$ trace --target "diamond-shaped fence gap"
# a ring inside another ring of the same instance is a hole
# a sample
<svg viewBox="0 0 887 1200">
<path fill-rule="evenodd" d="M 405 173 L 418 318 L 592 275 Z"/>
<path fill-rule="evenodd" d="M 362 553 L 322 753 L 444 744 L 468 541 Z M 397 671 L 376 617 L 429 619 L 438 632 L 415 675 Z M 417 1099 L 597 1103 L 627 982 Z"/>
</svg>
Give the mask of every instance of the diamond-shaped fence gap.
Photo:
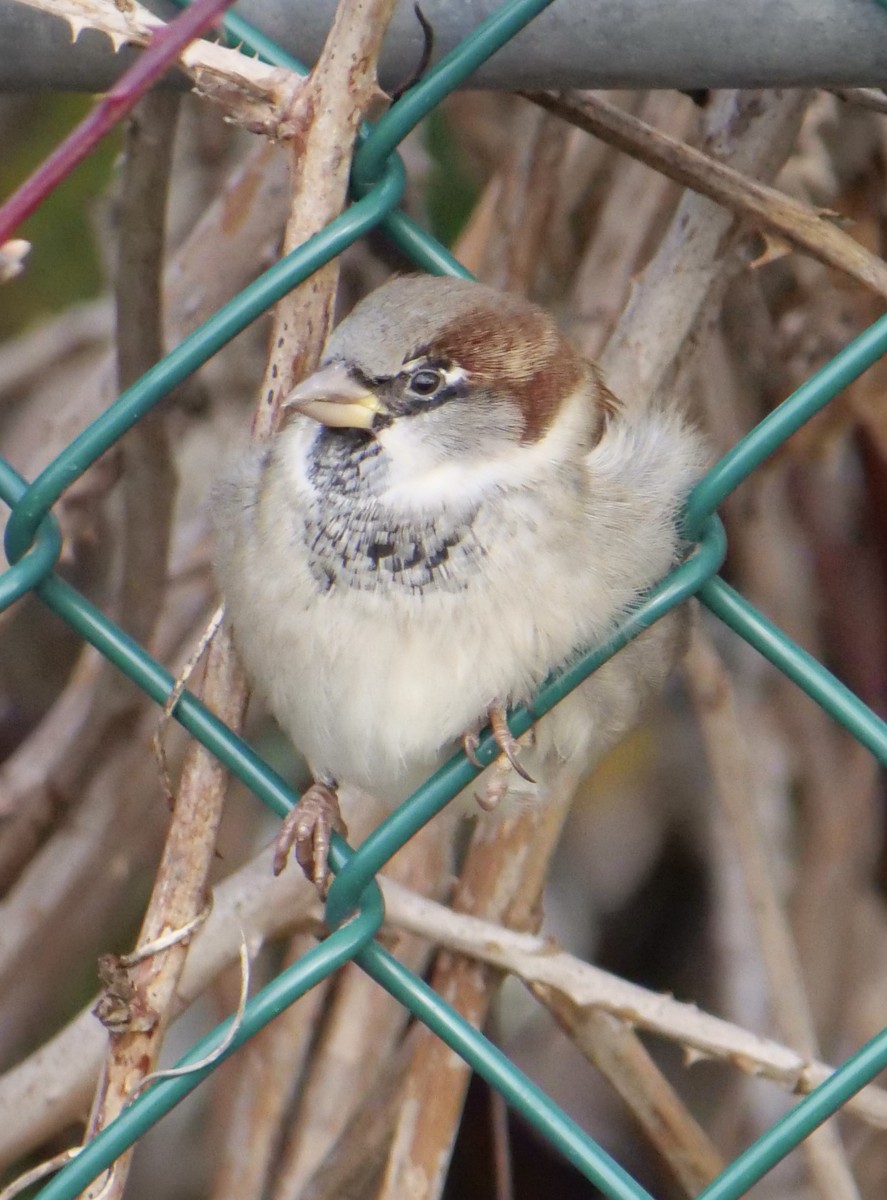
<svg viewBox="0 0 887 1200">
<path fill-rule="evenodd" d="M 813 1132 L 845 1104 L 883 1130 L 887 1096 L 867 1086 L 887 1064 L 883 984 L 884 915 L 877 773 L 860 747 L 885 764 L 885 725 L 871 703 L 883 700 L 885 562 L 881 486 L 887 476 L 880 361 L 887 336 L 877 297 L 773 239 L 751 251 L 747 230 L 668 183 L 650 204 L 650 169 L 504 96 L 453 96 L 473 70 L 547 6 L 539 0 L 506 2 L 357 139 L 350 206 L 321 232 L 260 272 L 91 422 L 76 421 L 77 367 L 66 436 L 49 423 L 62 448 L 28 478 L 0 461 L 9 566 L 0 578 L 9 666 L 0 666 L 4 687 L 25 681 L 20 709 L 3 720 L 10 765 L 0 776 L 0 868 L 12 885 L 3 904 L 13 934 L 0 960 L 13 1039 L 2 1048 L 11 1065 L 0 1081 L 0 1151 L 10 1165 L 39 1150 L 81 1115 L 99 1057 L 95 1018 L 84 1012 L 56 1037 L 64 1068 L 39 1049 L 12 1068 L 25 1041 L 48 1040 L 53 1031 L 25 1016 L 30 989 L 59 988 L 50 960 L 65 938 L 67 908 L 83 902 L 101 927 L 103 877 L 134 871 L 133 850 L 112 840 L 124 828 L 138 853 L 138 820 L 98 803 L 95 764 L 78 760 L 71 722 L 102 716 L 90 672 L 52 678 L 54 694 L 42 694 L 34 671 L 48 609 L 159 706 L 170 696 L 177 663 L 193 638 L 210 592 L 199 507 L 178 513 L 183 553 L 171 585 L 201 584 L 190 617 L 148 651 L 111 618 L 113 569 L 99 579 L 78 569 L 96 544 L 113 546 L 112 477 L 100 476 L 127 434 L 198 370 L 210 399 L 172 407 L 182 470 L 206 476 L 231 423 L 213 407 L 234 361 L 229 343 L 326 262 L 343 255 L 345 290 L 366 291 L 385 275 L 360 241 L 377 230 L 417 267 L 438 273 L 501 272 L 506 285 L 519 281 L 577 331 L 595 319 L 637 354 L 640 380 L 649 363 L 664 362 L 669 402 L 694 403 L 722 457 L 688 499 L 686 560 L 656 587 L 605 646 L 593 648 L 509 719 L 517 735 L 652 622 L 695 595 L 718 619 L 703 626 L 736 677 L 728 692 L 781 888 L 789 890 L 802 973 L 766 976 L 740 880 L 746 865 L 712 849 L 710 810 L 689 797 L 710 788 L 686 698 L 677 690 L 597 775 L 598 799 L 582 788 L 548 892 L 565 936 L 607 952 L 608 939 L 568 914 L 580 895 L 602 928 L 623 914 L 622 958 L 651 987 L 684 992 L 734 1018 L 728 1047 L 700 1049 L 675 1022 L 671 1036 L 690 1053 L 722 1061 L 665 1078 L 630 1029 L 647 1019 L 606 996 L 586 1002 L 620 1018 L 624 1046 L 594 1044 L 582 1022 L 580 953 L 567 976 L 534 991 L 624 1098 L 636 1083 L 635 1117 L 666 1165 L 648 1183 L 627 1126 L 591 1083 L 564 1087 L 583 1068 L 578 1054 L 560 1069 L 565 1044 L 519 1005 L 505 1017 L 525 1032 L 496 1046 L 389 949 L 377 874 L 478 772 L 459 754 L 352 850 L 336 837 L 324 939 L 279 971 L 264 961 L 243 1017 L 224 1020 L 179 1058 L 177 1073 L 150 1083 L 38 1193 L 49 1200 L 77 1196 L 180 1101 L 224 1068 L 242 1107 L 265 1088 L 266 1120 L 235 1113 L 217 1088 L 207 1104 L 230 1139 L 249 1129 L 265 1147 L 252 1194 L 219 1175 L 205 1195 L 286 1195 L 288 1170 L 307 1172 L 295 1144 L 275 1159 L 296 1105 L 295 1084 L 270 1066 L 237 1084 L 237 1063 L 275 1029 L 272 1019 L 345 964 L 354 963 L 413 1017 L 449 1046 L 588 1180 L 584 1193 L 636 1200 L 670 1187 L 720 1200 L 742 1196 L 798 1148 L 768 1194 L 817 1195 L 881 1195 L 887 1172 L 881 1132 L 851 1165 L 834 1131 Z M 881 117 L 821 92 L 779 125 L 779 94 L 734 101 L 742 120 L 717 124 L 712 100 L 673 98 L 686 138 L 772 180 L 811 209 L 836 208 L 856 223 L 870 252 L 881 254 Z M 454 248 L 442 247 L 422 229 L 417 195 L 396 152 L 408 137 L 410 165 L 422 156 L 415 128 L 440 103 L 480 196 Z M 173 716 L 279 817 L 297 799 L 260 728 L 260 754 L 184 690 Z M 713 888 L 710 940 L 686 957 L 668 914 L 680 911 L 669 848 L 677 840 L 710 871 L 735 874 L 741 884 Z M 379 1079 L 354 1065 L 354 1097 L 345 1082 L 330 1147 L 358 1145 Z M 325 1071 L 351 1035 L 339 1017 L 360 993 L 344 973 L 315 1047 Z M 385 1133 L 373 1132 L 378 1194 L 393 1196 L 421 1157 L 404 1156 L 404 1112 L 384 1173 Z M 141 759 L 123 758 L 111 730 L 95 744 L 125 765 L 110 778 L 121 794 L 137 760 L 154 775 L 146 737 L 157 712 L 141 709 L 129 727 Z M 9 454 L 24 468 L 45 406 L 26 375 Z M 300 67 L 236 13 L 225 18 L 230 43 L 290 71 Z M 812 1094 L 784 1107 L 782 1119 L 735 1080 L 744 1069 Z M 800 988 L 797 1021 L 760 1030 L 768 990 Z M 84 853 L 75 824 L 106 814 L 97 858 Z M 105 989 L 134 1022 L 139 1013 L 124 970 Z M 233 883 L 258 869 L 221 831 Z M 691 1108 L 728 1164 L 718 1175 L 691 1122 Z M 65 358 L 44 352 L 50 394 L 59 395 Z M 630 904 L 648 886 L 661 919 L 658 928 Z M 211 958 L 218 927 L 211 913 L 193 948 Z M 669 111 L 663 97 L 626 101 L 642 117 Z M 654 1087 L 670 1097 L 667 1122 L 646 1110 Z M 488 976 L 468 1017 L 481 1021 L 495 982 Z M 423 1195 L 440 1194 L 448 1155 L 434 1147 L 442 1167 Z M 815 1059 L 846 1060 L 825 1083 Z M 256 939 L 280 937 L 288 922 L 277 916 Z M 401 1064 L 410 1086 L 442 1086 Z M 595 291 L 573 286 L 592 260 Z M 743 1024 L 788 1042 L 790 1051 L 748 1033 Z M 619 227 L 636 216 L 647 226 L 623 239 Z M 726 625 L 763 657 L 738 651 Z M 793 934 L 773 883 L 781 932 Z M 213 1178 L 212 1146 L 205 1147 L 204 1181 Z M 60 879 L 65 837 L 72 882 Z M 495 753 L 488 734 L 477 751 L 485 762 Z M 771 1065 L 796 1050 L 796 1066 Z M 56 819 L 69 805 L 74 827 Z M 98 361 L 84 375 L 96 388 Z M 158 1174 L 151 1195 L 168 1194 Z M 48 776 L 32 766 L 39 750 Z"/>
</svg>

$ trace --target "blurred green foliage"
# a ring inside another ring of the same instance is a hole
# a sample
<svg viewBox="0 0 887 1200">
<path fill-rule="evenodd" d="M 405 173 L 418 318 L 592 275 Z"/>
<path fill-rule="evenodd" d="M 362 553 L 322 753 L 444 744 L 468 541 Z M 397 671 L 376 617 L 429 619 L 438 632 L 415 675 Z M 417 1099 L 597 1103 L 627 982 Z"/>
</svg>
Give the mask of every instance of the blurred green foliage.
<svg viewBox="0 0 887 1200">
<path fill-rule="evenodd" d="M 115 131 L 66 179 L 16 233 L 33 244 L 23 274 L 4 286 L 4 302 L 0 309 L 0 338 L 9 338 L 39 317 L 64 309 L 72 303 L 94 297 L 105 283 L 93 219 L 97 200 L 106 190 L 121 143 L 120 131 Z M 3 101 L 0 111 L 0 128 L 3 150 L 0 160 L 0 196 L 9 196 L 88 112 L 95 100 L 90 95 L 46 94 L 11 97 Z"/>
<path fill-rule="evenodd" d="M 106 283 L 97 234 L 96 212 L 107 190 L 121 145 L 122 133 L 116 129 L 53 193 L 16 233 L 33 244 L 23 274 L 4 287 L 4 303 L 0 308 L 0 339 L 12 337 L 36 320 L 98 295 Z M 89 95 L 57 94 L 10 97 L 0 102 L 0 139 L 4 148 L 0 161 L 0 198 L 10 195 L 89 111 L 95 99 Z M 479 185 L 464 164 L 445 110 L 431 113 L 425 128 L 426 147 L 432 162 L 427 195 L 428 217 L 432 234 L 450 246 L 461 232 L 478 197 Z"/>
<path fill-rule="evenodd" d="M 426 204 L 431 234 L 450 248 L 466 224 L 479 194 L 479 185 L 466 168 L 445 110 L 438 108 L 430 114 L 425 123 L 425 145 L 432 162 L 428 184 Z"/>
</svg>

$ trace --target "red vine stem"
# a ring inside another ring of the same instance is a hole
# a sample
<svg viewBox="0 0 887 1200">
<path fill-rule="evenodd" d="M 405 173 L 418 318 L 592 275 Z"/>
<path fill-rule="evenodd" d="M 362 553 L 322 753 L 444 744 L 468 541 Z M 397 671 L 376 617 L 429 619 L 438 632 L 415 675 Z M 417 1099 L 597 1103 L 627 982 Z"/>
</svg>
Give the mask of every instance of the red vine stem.
<svg viewBox="0 0 887 1200">
<path fill-rule="evenodd" d="M 195 0 L 194 4 L 168 24 L 158 28 L 136 62 L 120 78 L 88 114 L 40 165 L 22 185 L 0 208 L 0 246 L 10 237 L 21 222 L 31 215 L 58 185 L 88 154 L 103 136 L 117 124 L 176 59 L 183 49 L 217 21 L 234 0 Z"/>
</svg>

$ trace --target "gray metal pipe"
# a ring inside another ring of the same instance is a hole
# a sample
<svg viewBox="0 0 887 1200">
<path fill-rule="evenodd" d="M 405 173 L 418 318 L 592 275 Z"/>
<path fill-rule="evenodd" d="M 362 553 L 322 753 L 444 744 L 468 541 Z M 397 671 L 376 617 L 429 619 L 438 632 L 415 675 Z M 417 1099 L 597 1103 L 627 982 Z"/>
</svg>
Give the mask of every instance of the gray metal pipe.
<svg viewBox="0 0 887 1200">
<path fill-rule="evenodd" d="M 552 6 L 478 71 L 471 84 L 486 88 L 657 87 L 696 89 L 712 87 L 873 86 L 887 85 L 887 10 L 872 0 L 614 0 L 555 0 Z M 56 89 L 98 91 L 105 89 L 130 60 L 132 51 L 114 55 L 106 38 L 86 31 L 73 46 L 64 21 L 8 0 L 0 0 L 0 91 Z M 316 57 L 335 8 L 335 0 L 241 0 L 237 10 L 308 64 Z M 422 34 L 410 0 L 400 0 L 383 52 L 380 73 L 383 86 L 390 90 L 411 77 L 422 51 Z M 424 0 L 420 4 L 435 33 L 435 59 L 447 51 L 499 4 L 498 0 Z"/>
</svg>

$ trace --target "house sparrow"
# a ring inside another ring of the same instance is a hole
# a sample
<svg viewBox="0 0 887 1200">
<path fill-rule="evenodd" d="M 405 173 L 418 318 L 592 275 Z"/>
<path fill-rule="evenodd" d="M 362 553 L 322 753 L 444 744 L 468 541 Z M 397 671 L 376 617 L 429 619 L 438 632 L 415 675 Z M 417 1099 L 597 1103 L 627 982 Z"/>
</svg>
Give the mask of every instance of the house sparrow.
<svg viewBox="0 0 887 1200">
<path fill-rule="evenodd" d="M 463 279 L 414 276 L 393 279 L 366 298 L 331 334 L 320 369 L 285 397 L 282 428 L 270 444 L 254 446 L 237 461 L 216 490 L 217 573 L 242 661 L 280 724 L 306 758 L 316 779 L 284 826 L 274 868 L 280 870 L 293 843 L 304 869 L 322 884 L 338 783 L 354 784 L 394 804 L 405 798 L 462 743 L 470 755 L 477 731 L 489 718 L 502 754 L 484 794 L 491 800 L 509 790 L 543 790 L 553 764 L 566 760 L 588 765 L 631 726 L 645 697 L 663 681 L 678 649 L 680 622 L 674 613 L 622 650 L 538 723 L 530 747 L 517 747 L 505 723 L 504 710 L 530 698 L 547 676 L 608 635 L 645 590 L 668 573 L 679 555 L 678 512 L 704 461 L 700 439 L 676 412 L 625 410 L 544 311 L 529 302 Z"/>
</svg>

